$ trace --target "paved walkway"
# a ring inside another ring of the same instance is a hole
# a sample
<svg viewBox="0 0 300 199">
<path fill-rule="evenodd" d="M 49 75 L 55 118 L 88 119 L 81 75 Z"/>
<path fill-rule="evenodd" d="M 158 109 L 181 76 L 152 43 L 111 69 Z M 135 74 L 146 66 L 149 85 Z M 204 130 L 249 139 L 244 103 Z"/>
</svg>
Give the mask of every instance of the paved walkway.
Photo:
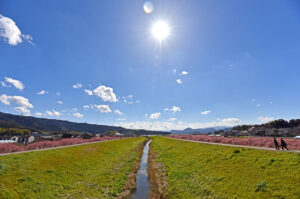
<svg viewBox="0 0 300 199">
<path fill-rule="evenodd" d="M 85 143 L 70 145 L 62 146 L 49 148 L 45 148 L 41 149 L 31 150 L 16 152 L 4 153 L 0 153 L 0 156 L 3 156 L 15 154 L 19 154 L 32 152 L 41 151 L 50 150 L 64 148 L 79 146 L 84 145 L 98 143 L 111 141 L 120 140 L 118 139 L 114 139 L 110 140 L 98 141 Z"/>
<path fill-rule="evenodd" d="M 253 149 L 266 150 L 273 151 L 282 152 L 282 150 L 277 150 L 274 148 L 261 147 L 253 146 L 239 145 L 227 144 L 219 143 L 207 142 L 201 141 L 197 141 L 185 139 L 172 138 L 168 137 L 166 138 L 177 140 L 193 142 L 206 144 L 217 145 L 228 146 L 232 147 L 249 148 Z M 298 150 L 291 149 L 289 150 L 284 150 L 284 152 L 287 152 L 300 153 L 300 151 Z"/>
</svg>

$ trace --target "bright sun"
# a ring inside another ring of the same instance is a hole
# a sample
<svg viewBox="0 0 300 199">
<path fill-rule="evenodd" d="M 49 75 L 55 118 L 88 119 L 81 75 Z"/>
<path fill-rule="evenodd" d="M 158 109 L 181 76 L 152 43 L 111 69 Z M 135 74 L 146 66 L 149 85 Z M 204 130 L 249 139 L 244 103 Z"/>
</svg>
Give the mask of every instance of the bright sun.
<svg viewBox="0 0 300 199">
<path fill-rule="evenodd" d="M 152 27 L 152 33 L 153 37 L 160 41 L 160 42 L 168 37 L 170 33 L 170 28 L 168 24 L 164 21 L 160 21 L 162 20 L 155 22 Z"/>
</svg>

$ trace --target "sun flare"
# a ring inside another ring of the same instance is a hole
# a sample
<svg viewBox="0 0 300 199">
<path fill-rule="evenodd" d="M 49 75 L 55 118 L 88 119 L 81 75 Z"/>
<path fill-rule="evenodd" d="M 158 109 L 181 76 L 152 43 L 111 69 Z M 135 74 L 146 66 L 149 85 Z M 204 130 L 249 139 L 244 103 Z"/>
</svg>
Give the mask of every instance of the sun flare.
<svg viewBox="0 0 300 199">
<path fill-rule="evenodd" d="M 170 34 L 170 27 L 168 23 L 164 21 L 160 20 L 161 21 L 157 21 L 153 24 L 152 29 L 152 33 L 153 37 L 161 42 L 163 40 L 167 38 Z"/>
</svg>

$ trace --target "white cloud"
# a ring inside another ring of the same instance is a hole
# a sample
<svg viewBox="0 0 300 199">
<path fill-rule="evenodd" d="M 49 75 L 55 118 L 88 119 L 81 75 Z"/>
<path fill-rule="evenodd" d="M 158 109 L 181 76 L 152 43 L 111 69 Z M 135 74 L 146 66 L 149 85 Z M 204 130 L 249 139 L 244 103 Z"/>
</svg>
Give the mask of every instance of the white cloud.
<svg viewBox="0 0 300 199">
<path fill-rule="evenodd" d="M 209 110 L 205 110 L 207 111 L 203 111 L 202 110 L 201 115 L 206 115 L 212 112 Z"/>
<path fill-rule="evenodd" d="M 121 121 L 125 121 L 127 119 L 125 118 L 119 118 L 115 120 Z"/>
<path fill-rule="evenodd" d="M 30 114 L 30 110 L 25 107 L 16 107 L 13 109 L 19 112 L 23 114 L 22 115 L 28 116 L 32 115 Z"/>
<path fill-rule="evenodd" d="M 84 105 L 83 108 L 85 109 L 89 109 L 91 107 L 88 105 Z"/>
<path fill-rule="evenodd" d="M 41 91 L 36 94 L 38 95 L 42 95 L 46 94 L 46 91 L 45 90 L 41 90 Z"/>
<path fill-rule="evenodd" d="M 35 115 L 38 116 L 42 116 L 43 114 L 39 112 L 36 112 Z"/>
<path fill-rule="evenodd" d="M 258 120 L 263 123 L 266 123 L 274 120 L 274 118 L 272 117 L 258 117 Z"/>
<path fill-rule="evenodd" d="M 156 113 L 150 114 L 149 118 L 152 119 L 159 119 L 161 114 L 162 113 L 158 112 Z"/>
<path fill-rule="evenodd" d="M 107 101 L 112 102 L 117 102 L 118 100 L 115 93 L 114 94 L 113 88 L 104 86 L 105 85 L 102 85 L 94 89 L 93 93 L 99 97 L 105 102 Z"/>
<path fill-rule="evenodd" d="M 10 101 L 8 100 L 11 98 L 8 98 L 12 96 L 8 96 L 4 94 L 0 96 L 0 100 L 3 104 L 8 105 L 10 105 Z"/>
<path fill-rule="evenodd" d="M 2 81 L 0 82 L 3 87 L 11 87 L 11 86 L 6 84 L 6 83 Z"/>
<path fill-rule="evenodd" d="M 124 113 L 120 112 L 122 111 L 116 110 L 115 109 L 114 113 L 120 115 L 124 115 Z"/>
<path fill-rule="evenodd" d="M 76 112 L 77 113 L 73 113 L 73 116 L 80 118 L 84 117 L 83 116 L 83 114 Z"/>
<path fill-rule="evenodd" d="M 176 121 L 178 119 L 176 118 L 171 118 L 167 121 L 173 122 L 171 121 Z"/>
<path fill-rule="evenodd" d="M 227 118 L 220 121 L 223 123 L 223 126 L 232 126 L 240 123 L 242 121 L 240 119 L 236 118 Z"/>
<path fill-rule="evenodd" d="M 5 77 L 5 81 L 11 84 L 20 91 L 22 91 L 24 88 L 24 86 L 22 82 L 18 80 L 13 79 L 8 77 Z"/>
<path fill-rule="evenodd" d="M 86 89 L 83 90 L 90 96 L 93 95 L 93 91 Z"/>
<path fill-rule="evenodd" d="M 126 128 L 133 129 L 137 129 L 158 130 L 166 131 L 175 130 L 182 130 L 186 128 L 191 128 L 195 129 L 200 128 L 206 128 L 220 126 L 234 126 L 240 124 L 241 120 L 240 120 L 236 118 L 227 118 L 221 120 L 217 122 L 203 123 L 188 123 L 180 121 L 176 122 L 166 121 L 168 122 L 162 122 L 156 121 L 152 122 L 148 121 L 126 122 L 123 122 L 115 123 L 116 126 L 120 126 Z"/>
<path fill-rule="evenodd" d="M 174 106 L 170 109 L 169 110 L 174 113 L 179 112 L 181 111 L 180 107 Z"/>
<path fill-rule="evenodd" d="M 123 96 L 122 99 L 124 103 L 129 104 L 140 103 L 140 100 L 135 100 L 133 99 L 133 95 L 129 95 L 127 96 Z"/>
<path fill-rule="evenodd" d="M 182 80 L 181 79 L 177 79 L 176 81 L 178 84 L 182 84 Z"/>
<path fill-rule="evenodd" d="M 181 75 L 187 75 L 189 73 L 187 71 L 183 71 L 182 70 Z"/>
<path fill-rule="evenodd" d="M 12 102 L 26 108 L 33 108 L 33 106 L 29 101 L 27 98 L 20 96 L 8 96 L 4 94 L 0 96 L 0 101 L 6 105 L 10 105 L 11 101 Z"/>
<path fill-rule="evenodd" d="M 63 101 L 57 101 L 58 104 L 63 104 Z"/>
<path fill-rule="evenodd" d="M 174 105 L 173 106 L 172 108 L 165 108 L 162 110 L 166 111 L 170 111 L 174 113 L 179 112 L 181 111 L 180 107 L 178 107 Z"/>
<path fill-rule="evenodd" d="M 175 74 L 176 74 L 177 69 L 176 68 L 172 70 L 174 71 L 172 71 L 174 75 Z"/>
<path fill-rule="evenodd" d="M 110 105 L 93 105 L 101 112 L 107 113 L 112 111 L 111 110 L 109 106 Z"/>
<path fill-rule="evenodd" d="M 33 40 L 31 36 L 29 35 L 22 34 L 20 30 L 14 21 L 10 18 L 4 16 L 0 14 L 0 37 L 4 38 L 4 40 L 8 42 L 9 45 L 16 45 L 20 43 L 22 43 L 22 38 L 26 40 L 30 43 L 33 44 L 32 41 Z"/>
<path fill-rule="evenodd" d="M 83 85 L 79 83 L 78 83 L 74 85 L 73 84 L 73 88 L 78 89 L 78 88 L 82 88 Z"/>
<path fill-rule="evenodd" d="M 76 111 L 75 112 L 79 110 L 76 108 L 72 108 L 72 111 Z"/>
<path fill-rule="evenodd" d="M 54 116 L 58 117 L 62 115 L 63 114 L 57 111 L 53 110 L 51 111 L 46 111 L 45 115 L 48 116 Z"/>
</svg>

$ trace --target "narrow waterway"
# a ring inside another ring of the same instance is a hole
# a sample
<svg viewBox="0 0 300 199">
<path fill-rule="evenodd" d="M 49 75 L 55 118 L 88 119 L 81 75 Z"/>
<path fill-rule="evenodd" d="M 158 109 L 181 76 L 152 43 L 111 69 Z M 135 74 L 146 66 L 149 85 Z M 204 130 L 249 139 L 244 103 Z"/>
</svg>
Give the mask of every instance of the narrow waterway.
<svg viewBox="0 0 300 199">
<path fill-rule="evenodd" d="M 149 145 L 151 141 L 152 140 L 149 140 L 144 147 L 143 152 L 143 153 L 139 167 L 139 169 L 137 175 L 136 185 L 136 189 L 133 195 L 132 194 L 132 199 L 148 199 L 149 186 L 148 167 L 148 161 Z"/>
</svg>

